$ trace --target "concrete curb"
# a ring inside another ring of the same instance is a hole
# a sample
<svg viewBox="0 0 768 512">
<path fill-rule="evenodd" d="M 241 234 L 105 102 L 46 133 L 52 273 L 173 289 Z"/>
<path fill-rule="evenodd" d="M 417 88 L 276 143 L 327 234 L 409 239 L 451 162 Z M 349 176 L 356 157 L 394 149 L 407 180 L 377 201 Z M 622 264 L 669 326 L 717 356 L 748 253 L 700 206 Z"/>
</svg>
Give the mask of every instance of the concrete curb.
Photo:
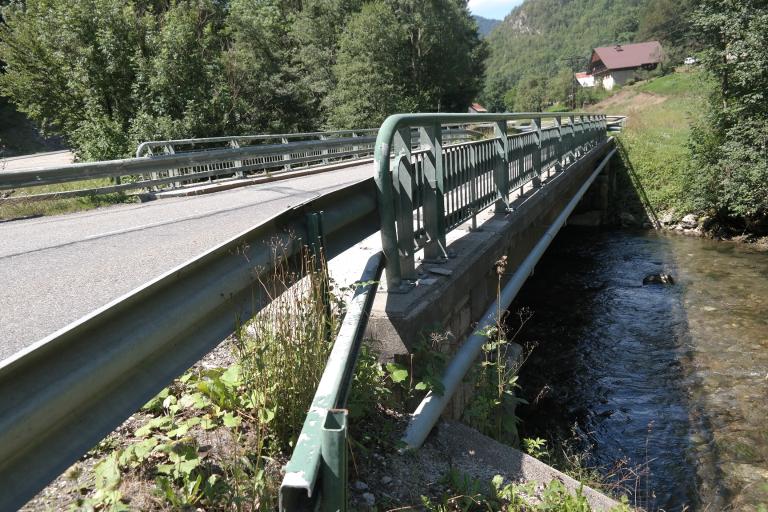
<svg viewBox="0 0 768 512">
<path fill-rule="evenodd" d="M 494 440 L 461 423 L 453 421 L 441 421 L 429 442 L 437 445 L 448 455 L 456 469 L 478 480 L 490 482 L 495 475 L 501 475 L 508 481 L 538 482 L 543 485 L 555 480 L 562 482 L 569 491 L 574 494 L 580 489 L 593 511 L 608 511 L 620 506 L 619 502 L 581 483 L 550 466 L 518 450 Z"/>
<path fill-rule="evenodd" d="M 361 165 L 374 162 L 372 158 L 344 162 L 328 165 L 295 171 L 281 172 L 277 174 L 274 173 L 268 176 L 261 176 L 253 178 L 236 179 L 203 185 L 193 185 L 172 190 L 164 191 L 156 193 L 148 193 L 138 194 L 142 200 L 187 197 L 213 193 L 253 185 L 285 180 L 327 172 Z"/>
</svg>

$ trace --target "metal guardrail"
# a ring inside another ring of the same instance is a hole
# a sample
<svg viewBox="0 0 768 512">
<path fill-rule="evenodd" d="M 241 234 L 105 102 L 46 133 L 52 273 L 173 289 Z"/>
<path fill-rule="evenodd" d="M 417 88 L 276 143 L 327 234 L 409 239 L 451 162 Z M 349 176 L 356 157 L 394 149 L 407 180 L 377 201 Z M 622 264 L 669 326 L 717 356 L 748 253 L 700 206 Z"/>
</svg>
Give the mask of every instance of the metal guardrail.
<svg viewBox="0 0 768 512">
<path fill-rule="evenodd" d="M 406 114 L 391 116 L 383 124 L 378 134 L 374 157 L 382 223 L 382 242 L 387 264 L 387 285 L 390 292 L 410 289 L 406 282 L 416 280 L 415 253 L 423 247 L 426 261 L 446 260 L 446 232 L 469 219 L 474 220 L 477 212 L 494 202 L 497 212 L 509 211 L 509 194 L 530 182 L 535 189 L 541 185 L 539 176 L 550 169 L 559 170 L 568 159 L 573 160 L 606 138 L 605 115 L 580 113 L 522 114 Z M 495 138 L 444 147 L 442 137 L 442 124 L 466 122 L 493 122 Z M 511 135 L 506 134 L 508 121 L 530 119 L 533 127 L 532 131 Z M 413 155 L 409 134 L 414 128 L 418 129 L 423 153 Z M 543 119 L 552 119 L 553 127 L 542 128 Z"/>
<path fill-rule="evenodd" d="M 169 186 L 173 187 L 206 180 L 240 178 L 265 174 L 276 175 L 294 170 L 371 159 L 377 129 L 246 136 L 235 136 L 143 142 L 137 147 L 136 158 L 101 162 L 90 162 L 51 167 L 24 169 L 0 173 L 0 190 L 83 181 L 96 178 L 111 178 L 114 183 L 102 186 L 39 194 L 16 195 L 0 201 L 33 201 L 101 194 L 143 189 L 154 190 Z M 449 141 L 460 141 L 480 135 L 463 127 L 452 127 L 446 132 Z"/>
<path fill-rule="evenodd" d="M 347 310 L 311 406 L 292 456 L 285 469 L 285 473 L 280 492 L 280 510 L 312 510 L 321 502 L 323 511 L 346 510 L 346 479 L 347 412 L 345 408 L 353 377 L 358 354 L 382 271 L 383 253 L 377 253 L 369 259 L 352 299 L 348 303 Z"/>
<path fill-rule="evenodd" d="M 17 509 L 167 385 L 234 331 L 237 322 L 247 320 L 269 302 L 258 280 L 275 268 L 275 242 L 281 247 L 277 254 L 286 258 L 289 270 L 300 258 L 293 258 L 310 239 L 312 214 L 321 211 L 325 253 L 329 259 L 378 230 L 376 188 L 372 177 L 287 210 L 180 266 L 1 362 L 0 374 L 0 511 Z"/>
<path fill-rule="evenodd" d="M 236 148 L 218 149 L 98 162 L 89 162 L 42 168 L 13 170 L 0 173 L 0 190 L 73 182 L 99 178 L 115 178 L 116 184 L 93 189 L 67 191 L 44 196 L 67 197 L 88 194 L 113 192 L 154 187 L 223 176 L 270 171 L 274 173 L 290 171 L 288 165 L 313 163 L 322 166 L 324 158 L 330 163 L 370 157 L 375 138 L 371 136 L 364 137 L 296 141 L 285 144 L 281 143 L 258 144 Z M 35 195 L 15 197 L 33 200 Z M 327 157 L 319 156 L 325 152 Z"/>
</svg>

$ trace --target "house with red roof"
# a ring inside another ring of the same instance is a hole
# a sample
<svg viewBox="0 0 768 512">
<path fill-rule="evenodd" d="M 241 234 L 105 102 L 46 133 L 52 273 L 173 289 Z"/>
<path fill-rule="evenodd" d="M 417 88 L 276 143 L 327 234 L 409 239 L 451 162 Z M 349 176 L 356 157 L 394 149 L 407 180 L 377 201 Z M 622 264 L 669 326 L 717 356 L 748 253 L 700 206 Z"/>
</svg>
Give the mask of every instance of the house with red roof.
<svg viewBox="0 0 768 512">
<path fill-rule="evenodd" d="M 594 76 L 586 72 L 578 72 L 574 75 L 578 83 L 583 87 L 594 87 L 595 85 Z"/>
<path fill-rule="evenodd" d="M 640 70 L 653 70 L 662 62 L 663 52 L 661 44 L 657 41 L 623 45 L 619 44 L 613 46 L 594 48 L 590 59 L 589 72 L 595 79 L 595 83 L 603 86 L 606 90 L 610 90 L 617 85 L 622 85 L 635 76 L 636 72 Z"/>
<path fill-rule="evenodd" d="M 468 109 L 468 113 L 488 113 L 487 109 L 480 104 L 478 103 L 472 103 Z"/>
</svg>

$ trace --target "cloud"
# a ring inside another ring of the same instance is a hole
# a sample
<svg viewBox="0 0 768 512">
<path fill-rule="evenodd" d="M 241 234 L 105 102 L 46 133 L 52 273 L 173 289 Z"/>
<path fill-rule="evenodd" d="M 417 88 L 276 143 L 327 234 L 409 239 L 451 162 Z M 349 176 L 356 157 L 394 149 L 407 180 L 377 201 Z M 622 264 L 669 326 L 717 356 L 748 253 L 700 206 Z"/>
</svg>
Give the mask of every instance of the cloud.
<svg viewBox="0 0 768 512">
<path fill-rule="evenodd" d="M 469 9 L 473 14 L 495 19 L 502 19 L 517 5 L 521 4 L 524 0 L 469 0 L 468 5 Z"/>
</svg>

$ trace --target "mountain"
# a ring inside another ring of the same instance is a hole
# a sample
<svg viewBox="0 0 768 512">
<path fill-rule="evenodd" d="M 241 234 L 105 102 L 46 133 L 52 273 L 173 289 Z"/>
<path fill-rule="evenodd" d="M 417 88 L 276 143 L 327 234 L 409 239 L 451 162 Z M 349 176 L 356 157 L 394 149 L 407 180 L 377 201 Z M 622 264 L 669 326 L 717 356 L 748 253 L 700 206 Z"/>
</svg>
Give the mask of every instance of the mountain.
<svg viewBox="0 0 768 512">
<path fill-rule="evenodd" d="M 677 56 L 676 48 L 684 44 L 694 0 L 526 0 L 522 4 L 514 8 L 486 39 L 489 50 L 486 66 L 486 82 L 481 100 L 487 108 L 496 109 L 503 108 L 503 96 L 525 77 L 539 77 L 545 80 L 560 72 L 585 70 L 593 47 L 658 39 L 661 41 L 666 54 Z"/>
<path fill-rule="evenodd" d="M 484 18 L 483 16 L 473 15 L 473 17 L 476 22 L 478 26 L 478 31 L 481 37 L 483 38 L 487 37 L 494 28 L 501 23 L 501 20 Z"/>
</svg>

